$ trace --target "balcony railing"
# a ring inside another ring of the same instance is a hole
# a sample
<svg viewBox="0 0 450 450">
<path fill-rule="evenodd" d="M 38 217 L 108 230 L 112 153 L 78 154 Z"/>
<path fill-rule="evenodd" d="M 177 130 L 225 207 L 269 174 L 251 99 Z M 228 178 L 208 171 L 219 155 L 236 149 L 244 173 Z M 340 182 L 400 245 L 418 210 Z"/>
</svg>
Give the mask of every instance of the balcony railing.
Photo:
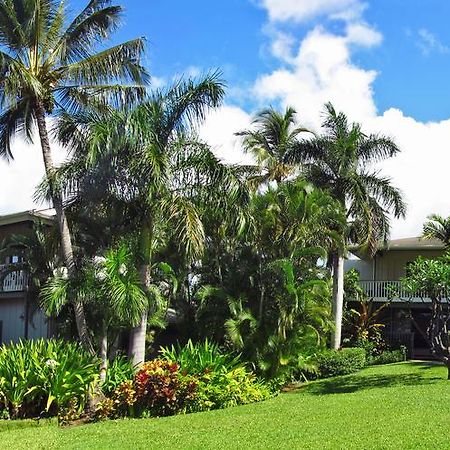
<svg viewBox="0 0 450 450">
<path fill-rule="evenodd" d="M 18 292 L 22 291 L 26 289 L 27 281 L 27 276 L 24 270 L 17 270 L 19 271 L 12 272 L 6 275 L 2 282 L 0 282 L 0 292 Z M 4 265 L 0 265 L 0 273 L 5 267 Z"/>
<path fill-rule="evenodd" d="M 411 294 L 404 289 L 400 281 L 361 281 L 360 284 L 364 291 L 368 296 L 376 301 L 391 301 L 395 302 L 408 301 L 418 302 L 419 301 L 427 301 L 427 295 L 424 293 L 418 292 L 411 296 Z"/>
</svg>

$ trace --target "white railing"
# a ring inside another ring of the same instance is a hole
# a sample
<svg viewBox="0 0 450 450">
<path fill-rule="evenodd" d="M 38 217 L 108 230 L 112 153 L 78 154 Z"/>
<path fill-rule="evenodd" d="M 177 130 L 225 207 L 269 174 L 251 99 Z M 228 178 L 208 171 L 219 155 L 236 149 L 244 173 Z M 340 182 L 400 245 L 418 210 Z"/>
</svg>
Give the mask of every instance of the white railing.
<svg viewBox="0 0 450 450">
<path fill-rule="evenodd" d="M 7 275 L 0 284 L 0 292 L 17 292 L 25 290 L 27 282 L 27 276 L 24 270 L 20 270 L 18 271 L 12 272 Z M 6 266 L 0 265 L 0 272 Z"/>
<path fill-rule="evenodd" d="M 379 301 L 419 301 L 426 300 L 428 296 L 423 293 L 418 292 L 412 295 L 403 288 L 400 281 L 361 281 L 360 284 L 364 291 L 369 297 Z"/>
</svg>

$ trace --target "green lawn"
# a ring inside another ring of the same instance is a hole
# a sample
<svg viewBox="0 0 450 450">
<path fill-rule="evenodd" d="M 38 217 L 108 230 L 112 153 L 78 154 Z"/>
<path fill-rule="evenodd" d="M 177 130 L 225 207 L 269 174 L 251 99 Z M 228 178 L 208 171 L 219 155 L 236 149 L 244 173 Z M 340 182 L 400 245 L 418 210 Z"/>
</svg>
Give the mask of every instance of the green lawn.
<svg viewBox="0 0 450 450">
<path fill-rule="evenodd" d="M 446 370 L 440 366 L 415 363 L 403 363 L 369 368 L 355 375 L 311 383 L 294 392 L 286 393 L 263 403 L 217 411 L 158 419 L 112 421 L 89 425 L 60 429 L 53 423 L 6 422 L 0 423 L 0 447 L 6 449 L 220 449 L 293 449 L 298 448 L 331 449 L 407 449 L 411 448 L 432 449 L 450 448 L 448 429 L 450 424 L 450 381 L 446 381 Z"/>
</svg>

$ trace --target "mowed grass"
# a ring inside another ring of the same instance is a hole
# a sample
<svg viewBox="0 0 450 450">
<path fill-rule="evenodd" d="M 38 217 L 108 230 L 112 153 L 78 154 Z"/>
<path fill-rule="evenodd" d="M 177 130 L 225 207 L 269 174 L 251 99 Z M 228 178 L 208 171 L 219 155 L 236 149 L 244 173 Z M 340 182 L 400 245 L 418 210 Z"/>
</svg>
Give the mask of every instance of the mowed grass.
<svg viewBox="0 0 450 450">
<path fill-rule="evenodd" d="M 0 422 L 0 448 L 5 449 L 365 449 L 450 449 L 450 438 L 447 431 L 450 423 L 450 381 L 446 381 L 446 369 L 440 365 L 409 362 L 368 368 L 355 375 L 315 382 L 262 403 L 216 411 L 165 418 L 111 421 L 68 428 L 58 428 L 54 422 Z"/>
</svg>

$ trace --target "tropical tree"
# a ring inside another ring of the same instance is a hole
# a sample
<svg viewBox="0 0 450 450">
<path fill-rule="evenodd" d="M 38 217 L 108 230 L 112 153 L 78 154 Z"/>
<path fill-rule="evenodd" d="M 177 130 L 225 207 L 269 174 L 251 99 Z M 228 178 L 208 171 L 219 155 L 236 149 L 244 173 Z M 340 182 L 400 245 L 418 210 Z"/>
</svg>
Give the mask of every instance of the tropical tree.
<svg viewBox="0 0 450 450">
<path fill-rule="evenodd" d="M 208 235 L 207 248 L 197 274 L 198 279 L 197 286 L 198 310 L 196 317 L 201 335 L 211 337 L 240 351 L 263 376 L 271 377 L 301 371 L 307 351 L 314 351 L 326 342 L 326 334 L 330 331 L 331 303 L 331 293 L 327 269 L 322 265 L 328 251 L 340 245 L 341 235 L 336 231 L 345 225 L 345 215 L 339 203 L 326 193 L 301 180 L 291 180 L 276 186 L 270 185 L 265 192 L 253 196 L 250 206 L 250 219 L 245 232 L 225 239 L 221 252 L 222 270 L 218 273 L 212 259 L 214 253 L 207 251 L 212 242 Z"/>
<path fill-rule="evenodd" d="M 430 347 L 432 355 L 444 362 L 447 368 L 447 377 L 450 381 L 450 255 L 447 253 L 440 257 L 433 259 L 427 259 L 419 256 L 409 267 L 407 276 L 401 280 L 403 292 L 406 292 L 409 299 L 415 298 L 419 295 L 424 299 L 429 299 L 429 301 L 423 303 L 429 308 L 429 322 L 426 331 L 419 326 L 411 315 L 411 319 L 416 328 L 421 334 Z"/>
<path fill-rule="evenodd" d="M 450 217 L 446 218 L 437 214 L 431 214 L 428 218 L 423 227 L 423 231 L 422 236 L 426 239 L 435 239 L 439 240 L 448 248 L 450 245 Z"/>
<path fill-rule="evenodd" d="M 61 250 L 70 275 L 74 275 L 72 240 L 60 190 L 54 179 L 54 170 L 47 118 L 57 118 L 64 112 L 79 112 L 94 108 L 99 110 L 109 104 L 127 103 L 143 96 L 147 74 L 139 62 L 145 45 L 143 39 L 136 39 L 96 52 L 97 48 L 106 41 L 119 24 L 122 13 L 122 7 L 111 5 L 110 0 L 91 0 L 80 14 L 69 21 L 65 2 L 54 0 L 0 0 L 0 99 L 1 103 L 0 122 L 0 156 L 7 158 L 12 157 L 11 141 L 13 137 L 23 137 L 28 143 L 33 140 L 35 127 L 37 127 L 46 173 L 50 188 L 51 199 L 56 212 L 61 239 Z M 82 303 L 75 303 L 74 308 L 79 336 L 85 347 L 91 350 Z"/>
<path fill-rule="evenodd" d="M 101 359 L 100 377 L 103 382 L 106 376 L 108 357 L 108 337 L 112 327 L 134 326 L 139 322 L 141 315 L 147 308 L 147 297 L 142 289 L 138 273 L 133 264 L 133 257 L 126 245 L 122 244 L 116 248 L 107 251 L 105 257 L 99 256 L 85 261 L 79 273 L 79 278 L 69 278 L 66 270 L 60 268 L 55 270 L 53 274 L 42 288 L 40 296 L 42 305 L 49 315 L 58 316 L 67 304 L 78 300 L 84 303 L 92 309 L 100 326 L 97 332 L 99 339 L 98 353 Z M 163 298 L 156 286 L 151 286 L 160 304 Z"/>
<path fill-rule="evenodd" d="M 392 185 L 390 178 L 382 176 L 370 165 L 396 155 L 400 150 L 391 138 L 377 134 L 364 134 L 359 123 L 350 123 L 344 113 L 336 111 L 329 102 L 325 107 L 325 118 L 323 122 L 323 134 L 308 140 L 302 140 L 287 152 L 285 161 L 300 164 L 302 176 L 317 186 L 326 190 L 345 208 L 349 227 L 345 241 L 354 243 L 366 249 L 370 254 L 374 254 L 379 244 L 388 238 L 390 229 L 389 216 L 390 212 L 396 218 L 404 216 L 406 208 L 400 191 Z M 344 250 L 336 249 L 330 254 L 333 270 L 333 304 L 335 328 L 333 335 L 332 344 L 335 349 L 341 346 L 341 336 L 344 288 Z"/>
<path fill-rule="evenodd" d="M 223 191 L 239 184 L 233 170 L 221 164 L 207 146 L 198 141 L 191 131 L 204 117 L 207 110 L 220 104 L 223 94 L 223 84 L 217 72 L 206 76 L 197 82 L 192 80 L 180 81 L 167 90 L 154 92 L 147 100 L 134 108 L 117 110 L 112 114 L 79 114 L 75 117 L 66 115 L 59 133 L 60 140 L 74 150 L 73 160 L 59 170 L 59 178 L 66 187 L 68 195 L 88 202 L 101 199 L 106 208 L 113 204 L 120 205 L 121 221 L 128 224 L 130 233 L 136 235 L 138 246 L 137 256 L 142 286 L 148 292 L 156 262 L 156 258 L 169 241 L 176 242 L 179 253 L 190 259 L 198 257 L 203 249 L 204 241 L 204 231 L 199 203 L 222 204 L 210 195 L 220 186 Z M 136 364 L 143 362 L 145 355 L 145 339 L 147 327 L 147 315 L 144 311 L 140 325 L 133 329 L 131 336 L 130 353 Z"/>
<path fill-rule="evenodd" d="M 254 129 L 245 130 L 237 133 L 237 136 L 243 137 L 243 146 L 244 150 L 252 155 L 256 162 L 258 174 L 249 176 L 251 183 L 256 187 L 272 182 L 279 183 L 295 173 L 297 169 L 294 165 L 286 162 L 285 157 L 286 153 L 297 143 L 300 133 L 309 131 L 305 128 L 301 127 L 295 125 L 296 112 L 292 107 L 288 107 L 283 114 L 271 108 L 263 110 L 253 119 Z"/>
</svg>

